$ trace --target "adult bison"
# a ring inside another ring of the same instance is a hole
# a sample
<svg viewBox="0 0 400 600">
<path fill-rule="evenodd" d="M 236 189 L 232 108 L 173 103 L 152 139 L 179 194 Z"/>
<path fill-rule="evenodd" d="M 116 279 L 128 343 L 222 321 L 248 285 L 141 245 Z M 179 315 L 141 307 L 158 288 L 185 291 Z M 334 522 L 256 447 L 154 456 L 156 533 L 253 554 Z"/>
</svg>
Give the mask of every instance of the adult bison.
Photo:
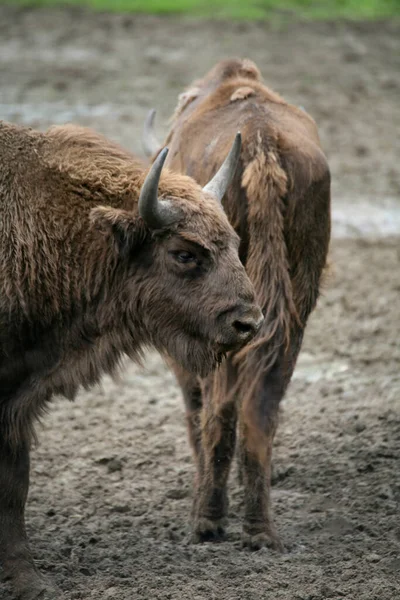
<svg viewBox="0 0 400 600">
<path fill-rule="evenodd" d="M 227 513 L 227 478 L 236 443 L 237 417 L 239 422 L 239 455 L 245 494 L 243 545 L 256 549 L 267 544 L 278 548 L 282 546 L 274 527 L 270 512 L 271 451 L 278 420 L 278 408 L 292 375 L 308 318 L 316 303 L 326 262 L 330 237 L 330 171 L 320 143 L 315 123 L 308 114 L 286 102 L 263 84 L 258 67 L 249 60 L 232 59 L 219 62 L 204 78 L 195 82 L 180 96 L 167 139 L 170 149 L 167 165 L 174 170 L 191 175 L 199 182 L 205 182 L 215 171 L 238 127 L 243 137 L 239 167 L 223 201 L 230 220 L 241 239 L 240 256 L 253 283 L 265 316 L 263 327 L 250 345 L 238 352 L 232 353 L 222 369 L 202 380 L 175 363 L 173 367 L 184 394 L 190 438 L 197 462 L 197 482 L 193 513 L 195 537 L 201 540 L 218 538 L 222 534 Z M 143 141 L 146 153 L 157 155 L 159 149 L 153 130 L 154 110 L 145 124 Z"/>
<path fill-rule="evenodd" d="M 43 414 L 54 393 L 73 399 L 80 385 L 87 387 L 99 381 L 101 373 L 113 373 L 124 354 L 139 360 L 143 348 L 149 345 L 170 356 L 190 372 L 206 375 L 226 352 L 249 341 L 258 330 L 264 317 L 255 302 L 253 288 L 238 257 L 239 241 L 219 202 L 235 169 L 240 149 L 240 135 L 220 170 L 203 190 L 191 178 L 161 170 L 168 150 L 162 151 L 145 178 L 144 168 L 126 151 L 90 130 L 73 126 L 55 127 L 44 133 L 2 122 L 0 126 L 0 561 L 6 577 L 12 580 L 16 594 L 26 600 L 61 597 L 47 587 L 35 568 L 25 534 L 24 511 L 29 479 L 29 451 L 35 420 Z"/>
</svg>

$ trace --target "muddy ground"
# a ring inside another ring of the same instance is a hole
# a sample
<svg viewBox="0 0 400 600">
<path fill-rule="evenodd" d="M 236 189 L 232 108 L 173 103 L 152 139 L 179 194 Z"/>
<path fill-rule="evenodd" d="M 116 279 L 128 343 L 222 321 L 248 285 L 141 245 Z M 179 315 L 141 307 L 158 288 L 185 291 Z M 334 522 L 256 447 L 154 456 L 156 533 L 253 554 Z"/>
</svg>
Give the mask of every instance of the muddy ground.
<svg viewBox="0 0 400 600">
<path fill-rule="evenodd" d="M 139 153 L 139 132 L 148 107 L 157 107 L 159 134 L 164 132 L 178 92 L 219 58 L 234 55 L 255 59 L 268 83 L 289 100 L 304 105 L 317 121 L 333 174 L 333 275 L 309 324 L 297 369 L 283 406 L 283 414 L 275 449 L 273 501 L 277 524 L 287 550 L 282 556 L 267 549 L 252 554 L 240 548 L 241 493 L 234 470 L 230 481 L 231 499 L 229 534 L 226 543 L 198 545 L 190 544 L 189 516 L 193 467 L 187 441 L 180 395 L 173 378 L 156 354 L 148 355 L 145 371 L 128 363 L 119 384 L 105 379 L 101 388 L 82 394 L 74 404 L 56 400 L 40 432 L 41 445 L 33 454 L 32 481 L 27 512 L 28 529 L 39 567 L 56 581 L 65 592 L 67 599 L 318 600 L 346 598 L 350 600 L 394 600 L 400 597 L 400 399 L 399 297 L 400 173 L 399 167 L 400 27 L 392 23 L 315 25 L 215 24 L 149 17 L 94 15 L 79 11 L 21 11 L 0 7 L 0 117 L 41 128 L 71 120 L 94 127 Z M 9 589 L 0 585 L 0 600 L 10 600 Z"/>
</svg>

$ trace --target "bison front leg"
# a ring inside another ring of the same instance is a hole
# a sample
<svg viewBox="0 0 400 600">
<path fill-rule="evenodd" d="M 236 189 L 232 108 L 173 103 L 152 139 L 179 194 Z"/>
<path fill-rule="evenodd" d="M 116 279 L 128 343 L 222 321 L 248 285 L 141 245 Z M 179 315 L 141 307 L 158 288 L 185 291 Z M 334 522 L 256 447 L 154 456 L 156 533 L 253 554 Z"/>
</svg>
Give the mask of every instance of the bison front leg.
<svg viewBox="0 0 400 600">
<path fill-rule="evenodd" d="M 177 380 L 182 390 L 185 406 L 189 440 L 191 446 L 198 471 L 200 470 L 201 452 L 201 423 L 200 425 L 202 406 L 202 393 L 199 380 L 195 375 L 189 373 L 177 364 L 171 361 L 170 365 L 173 369 Z"/>
<path fill-rule="evenodd" d="M 182 390 L 185 407 L 188 435 L 194 458 L 196 467 L 196 473 L 192 511 L 192 518 L 196 519 L 198 491 L 204 469 L 204 458 L 202 448 L 201 416 L 203 404 L 201 386 L 197 377 L 189 373 L 171 359 L 167 359 L 168 364 L 174 372 L 177 380 Z"/>
<path fill-rule="evenodd" d="M 0 562 L 5 580 L 10 582 L 16 597 L 22 600 L 59 600 L 63 597 L 55 589 L 48 586 L 35 567 L 29 546 L 25 530 L 24 513 L 29 484 L 29 447 L 27 442 L 21 442 L 12 448 L 4 441 L 4 437 L 0 430 Z"/>
<path fill-rule="evenodd" d="M 193 533 L 194 541 L 215 541 L 223 537 L 228 504 L 226 486 L 236 441 L 236 409 L 232 402 L 227 403 L 225 399 L 227 389 L 234 375 L 231 364 L 227 361 L 224 367 L 200 385 L 198 378 L 186 372 L 177 364 L 170 361 L 171 366 L 182 389 L 185 403 L 188 432 L 196 464 L 196 477 L 192 509 Z"/>
<path fill-rule="evenodd" d="M 225 532 L 226 521 L 228 509 L 227 482 L 231 464 L 235 449 L 237 413 L 234 401 L 218 403 L 214 397 L 208 397 L 204 403 L 202 417 L 201 469 L 199 473 L 199 479 L 194 502 L 193 520 L 194 536 L 194 541 L 216 541 L 222 538 Z"/>
</svg>

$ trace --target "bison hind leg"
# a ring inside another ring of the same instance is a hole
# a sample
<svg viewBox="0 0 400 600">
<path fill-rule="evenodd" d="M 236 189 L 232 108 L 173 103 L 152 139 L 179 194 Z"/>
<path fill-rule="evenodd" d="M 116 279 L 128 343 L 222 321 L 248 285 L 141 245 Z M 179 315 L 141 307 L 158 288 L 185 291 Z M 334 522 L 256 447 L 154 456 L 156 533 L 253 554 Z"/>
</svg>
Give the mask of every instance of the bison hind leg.
<svg viewBox="0 0 400 600">
<path fill-rule="evenodd" d="M 244 490 L 244 517 L 242 535 L 242 543 L 244 547 L 253 550 L 257 550 L 264 547 L 270 547 L 281 552 L 284 548 L 275 529 L 271 511 L 271 470 L 273 442 L 278 422 L 279 405 L 285 391 L 286 381 L 282 357 L 278 357 L 275 363 L 269 371 L 261 376 L 258 384 L 252 387 L 248 385 L 249 373 L 243 381 L 243 393 L 239 415 L 239 466 L 241 479 Z M 253 379 L 257 380 L 255 371 Z"/>
</svg>

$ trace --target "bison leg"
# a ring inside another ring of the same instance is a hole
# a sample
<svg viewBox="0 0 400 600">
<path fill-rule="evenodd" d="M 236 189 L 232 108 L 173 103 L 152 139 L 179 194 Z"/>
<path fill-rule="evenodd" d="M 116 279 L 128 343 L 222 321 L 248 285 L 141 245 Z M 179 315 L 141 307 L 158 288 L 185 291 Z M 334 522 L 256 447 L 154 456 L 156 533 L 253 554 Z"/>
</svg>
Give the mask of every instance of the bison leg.
<svg viewBox="0 0 400 600">
<path fill-rule="evenodd" d="M 242 473 L 245 492 L 245 512 L 242 537 L 243 545 L 253 550 L 266 546 L 279 550 L 283 549 L 275 528 L 270 512 L 271 463 L 272 447 L 274 433 L 271 431 L 265 435 L 263 456 L 257 455 L 247 449 L 245 436 L 241 435 L 243 469 Z"/>
<path fill-rule="evenodd" d="M 232 366 L 227 364 L 225 369 L 221 369 L 221 373 L 209 378 L 202 387 L 197 377 L 191 375 L 174 363 L 170 363 L 182 389 L 185 403 L 189 437 L 196 463 L 196 478 L 192 512 L 194 536 L 194 541 L 218 540 L 223 536 L 228 504 L 226 488 L 229 471 L 235 449 L 237 412 L 234 403 L 217 399 L 224 394 L 218 393 L 213 388 L 215 383 L 229 384 L 229 379 L 232 375 Z M 206 394 L 201 388 L 206 387 Z M 221 376 L 221 382 L 216 380 Z"/>
<path fill-rule="evenodd" d="M 35 567 L 29 546 L 25 529 L 24 512 L 29 484 L 29 448 L 28 443 L 23 442 L 13 449 L 0 437 L 0 561 L 5 579 L 10 581 L 16 596 L 22 600 L 59 600 L 62 596 L 53 589 L 47 586 Z"/>
<path fill-rule="evenodd" d="M 224 534 L 228 507 L 227 484 L 230 468 L 235 449 L 237 413 L 235 403 L 232 401 L 217 405 L 212 398 L 208 398 L 203 407 L 202 422 L 202 464 L 194 506 L 194 541 L 212 541 L 220 539 Z"/>
<path fill-rule="evenodd" d="M 201 418 L 201 454 L 198 486 L 194 506 L 194 537 L 195 541 L 218 540 L 223 536 L 228 509 L 227 483 L 236 443 L 237 410 L 235 397 L 229 392 L 236 381 L 237 372 L 229 357 L 222 367 L 203 383 L 203 406 Z"/>
<path fill-rule="evenodd" d="M 200 383 L 197 377 L 189 373 L 176 363 L 171 360 L 167 361 L 174 372 L 177 380 L 182 390 L 186 413 L 186 419 L 189 439 L 196 465 L 196 472 L 195 489 L 192 510 L 192 519 L 195 515 L 197 510 L 197 493 L 202 479 L 203 467 L 202 437 L 201 426 L 201 415 L 203 403 Z"/>
<path fill-rule="evenodd" d="M 291 378 L 301 346 L 303 335 L 303 330 L 299 328 L 292 331 L 291 344 L 290 350 L 285 357 L 281 355 L 263 380 L 259 396 L 251 402 L 253 410 L 247 411 L 241 410 L 239 418 L 239 425 L 240 437 L 239 441 L 240 473 L 245 493 L 245 511 L 242 537 L 244 546 L 256 550 L 266 545 L 282 552 L 283 546 L 275 529 L 271 514 L 271 465 L 273 441 L 277 429 L 279 405 L 284 395 Z"/>
<path fill-rule="evenodd" d="M 253 400 L 251 411 L 241 410 L 239 418 L 239 449 L 241 478 L 244 488 L 244 496 L 245 511 L 242 537 L 244 546 L 255 550 L 265 546 L 269 546 L 279 550 L 283 548 L 275 529 L 271 514 L 270 504 L 271 480 L 271 465 L 273 441 L 277 426 L 279 405 L 284 392 L 284 380 L 279 359 L 276 364 L 264 379 L 259 398 Z"/>
<path fill-rule="evenodd" d="M 197 377 L 189 373 L 170 359 L 169 364 L 175 374 L 177 380 L 182 390 L 185 406 L 189 440 L 192 448 L 197 468 L 200 469 L 199 463 L 201 456 L 201 430 L 200 421 L 202 406 L 202 394 L 199 381 Z"/>
</svg>

